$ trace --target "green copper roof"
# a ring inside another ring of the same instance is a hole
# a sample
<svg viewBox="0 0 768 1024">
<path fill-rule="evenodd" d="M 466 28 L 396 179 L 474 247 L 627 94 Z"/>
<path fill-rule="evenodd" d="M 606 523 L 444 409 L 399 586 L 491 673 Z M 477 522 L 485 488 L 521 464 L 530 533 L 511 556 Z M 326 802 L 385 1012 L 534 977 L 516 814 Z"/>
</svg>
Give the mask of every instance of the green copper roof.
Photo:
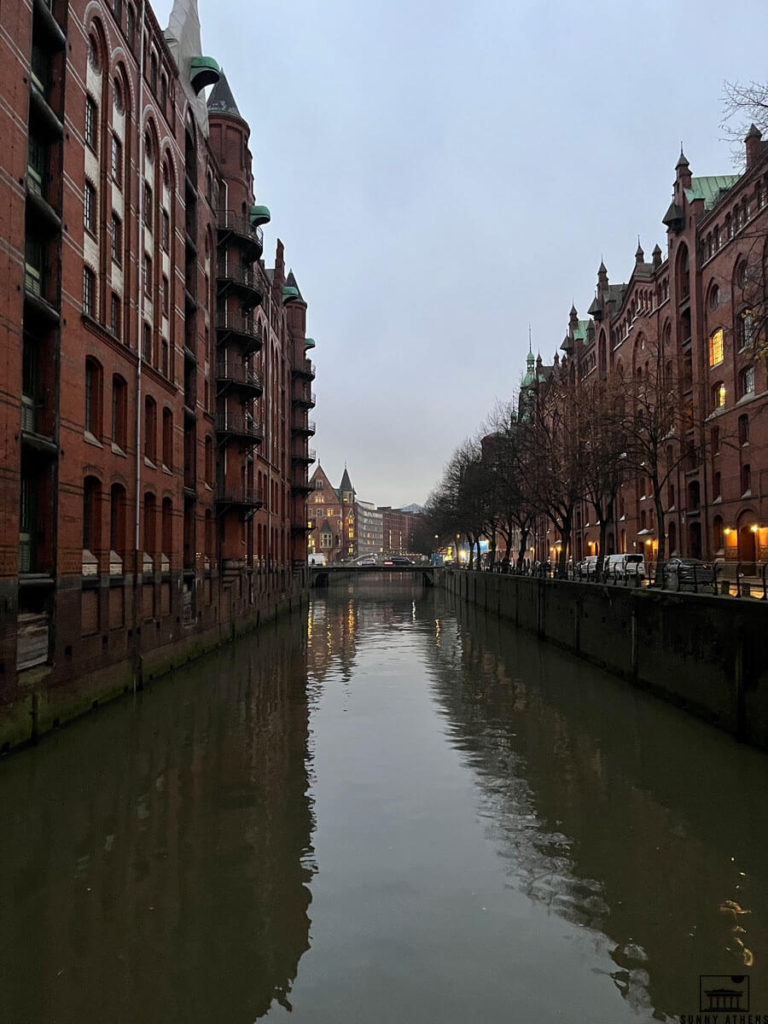
<svg viewBox="0 0 768 1024">
<path fill-rule="evenodd" d="M 300 297 L 298 289 L 292 286 L 285 285 L 282 290 L 282 299 L 283 303 L 298 300 Z"/>
<path fill-rule="evenodd" d="M 263 205 L 252 205 L 250 208 L 250 220 L 252 225 L 259 226 L 269 223 L 271 220 L 271 214 L 269 208 Z"/>
<path fill-rule="evenodd" d="M 197 56 L 190 59 L 190 81 L 195 92 L 199 94 L 201 90 L 207 86 L 216 84 L 219 80 L 221 76 L 221 68 L 214 59 L 209 57 Z"/>
<path fill-rule="evenodd" d="M 721 175 L 706 177 L 692 177 L 691 182 L 691 188 L 685 188 L 686 199 L 690 203 L 698 199 L 704 200 L 706 210 L 712 209 L 721 198 L 723 194 L 731 188 L 739 179 L 740 175 Z"/>
<path fill-rule="evenodd" d="M 316 344 L 315 339 L 311 338 L 305 338 L 304 346 L 305 350 L 315 348 Z"/>
<path fill-rule="evenodd" d="M 579 320 L 578 324 L 573 333 L 574 340 L 586 341 L 587 337 L 587 328 L 590 322 L 586 320 Z"/>
</svg>

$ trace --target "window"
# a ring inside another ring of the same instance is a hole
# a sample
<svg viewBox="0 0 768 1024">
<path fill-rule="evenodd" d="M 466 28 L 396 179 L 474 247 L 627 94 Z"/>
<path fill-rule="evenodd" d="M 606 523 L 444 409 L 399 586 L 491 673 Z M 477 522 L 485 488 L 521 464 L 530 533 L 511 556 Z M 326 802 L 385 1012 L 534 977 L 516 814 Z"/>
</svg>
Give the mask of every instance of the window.
<svg viewBox="0 0 768 1024">
<path fill-rule="evenodd" d="M 86 144 L 95 152 L 97 149 L 97 138 L 98 108 L 96 103 L 91 96 L 86 96 L 85 120 L 84 131 Z"/>
<path fill-rule="evenodd" d="M 121 485 L 116 484 L 111 487 L 110 516 L 110 550 L 122 556 L 126 548 L 125 538 L 126 534 L 126 491 Z"/>
<path fill-rule="evenodd" d="M 120 139 L 113 133 L 111 143 L 111 176 L 114 183 L 119 187 L 122 185 L 122 145 Z"/>
<path fill-rule="evenodd" d="M 121 336 L 121 319 L 120 298 L 114 291 L 111 295 L 110 308 L 110 328 L 113 335 L 119 339 Z"/>
<path fill-rule="evenodd" d="M 749 418 L 746 414 L 739 417 L 738 424 L 738 431 L 739 445 L 742 446 L 749 444 Z"/>
<path fill-rule="evenodd" d="M 144 451 L 145 457 L 152 462 L 156 462 L 157 422 L 157 409 L 155 400 L 148 396 L 145 399 L 145 416 L 144 420 L 145 436 Z"/>
<path fill-rule="evenodd" d="M 127 386 L 125 381 L 120 375 L 114 375 L 112 387 L 112 442 L 124 450 L 127 446 Z"/>
<path fill-rule="evenodd" d="M 93 357 L 88 357 L 85 362 L 85 412 L 84 429 L 98 439 L 101 434 L 102 371 L 100 364 Z"/>
<path fill-rule="evenodd" d="M 143 531 L 144 533 L 144 552 L 154 556 L 156 549 L 155 532 L 156 526 L 155 522 L 156 516 L 156 500 L 154 495 L 150 493 L 146 493 L 144 499 Z"/>
<path fill-rule="evenodd" d="M 169 302 L 169 281 L 166 275 L 162 275 L 160 286 L 161 308 L 164 316 L 168 316 Z"/>
<path fill-rule="evenodd" d="M 723 361 L 723 330 L 718 328 L 711 336 L 709 340 L 709 363 L 710 367 L 716 366 Z"/>
<path fill-rule="evenodd" d="M 713 521 L 713 547 L 715 551 L 721 551 L 724 547 L 723 519 L 719 516 L 716 516 Z"/>
<path fill-rule="evenodd" d="M 84 188 L 84 227 L 92 234 L 96 234 L 96 190 L 90 181 L 86 181 Z"/>
<path fill-rule="evenodd" d="M 166 114 L 167 98 L 167 80 L 165 75 L 161 73 L 160 84 L 160 91 L 159 98 L 162 111 L 164 115 Z"/>
<path fill-rule="evenodd" d="M 131 47 L 133 47 L 135 42 L 135 27 L 136 19 L 134 7 L 129 3 L 126 13 L 126 36 Z"/>
<path fill-rule="evenodd" d="M 151 297 L 152 267 L 152 262 L 151 257 L 147 254 L 144 255 L 144 294 Z"/>
<path fill-rule="evenodd" d="M 742 397 L 753 394 L 755 390 L 755 374 L 754 367 L 751 366 L 746 368 L 742 371 L 740 376 L 741 392 Z"/>
<path fill-rule="evenodd" d="M 165 498 L 162 503 L 161 520 L 161 549 L 162 553 L 169 557 L 173 549 L 172 533 L 173 515 L 171 499 Z"/>
<path fill-rule="evenodd" d="M 211 486 L 213 485 L 214 471 L 213 446 L 212 440 L 210 436 L 206 436 L 205 441 L 205 482 Z"/>
<path fill-rule="evenodd" d="M 714 385 L 712 390 L 713 404 L 713 410 L 722 409 L 725 405 L 726 397 L 726 388 L 724 383 L 719 382 Z"/>
<path fill-rule="evenodd" d="M 85 478 L 83 486 L 82 532 L 82 548 L 90 551 L 99 549 L 99 525 L 100 483 L 97 478 L 90 476 Z"/>
<path fill-rule="evenodd" d="M 715 310 L 717 309 L 720 303 L 720 293 L 719 288 L 715 283 L 710 290 L 709 301 L 709 305 L 710 309 Z"/>
<path fill-rule="evenodd" d="M 150 58 L 150 85 L 153 92 L 157 92 L 158 70 L 158 60 L 156 55 L 153 51 Z"/>
<path fill-rule="evenodd" d="M 170 221 L 168 212 L 163 209 L 162 214 L 161 245 L 164 252 L 169 252 L 170 228 Z"/>
<path fill-rule="evenodd" d="M 94 316 L 95 308 L 95 275 L 91 269 L 86 266 L 83 270 L 83 312 L 89 316 Z"/>
<path fill-rule="evenodd" d="M 739 348 L 743 349 L 752 343 L 753 337 L 754 324 L 752 311 L 748 310 L 742 313 L 739 319 L 738 329 L 739 339 Z"/>
<path fill-rule="evenodd" d="M 721 497 L 721 472 L 715 472 L 713 476 L 713 499 L 717 499 Z"/>
<path fill-rule="evenodd" d="M 719 454 L 720 450 L 720 433 L 719 428 L 713 428 L 710 436 L 711 444 L 711 448 L 713 455 Z"/>
<path fill-rule="evenodd" d="M 165 408 L 163 412 L 162 451 L 162 462 L 167 468 L 172 468 L 173 464 L 173 416 L 170 409 Z"/>
<path fill-rule="evenodd" d="M 161 343 L 161 372 L 166 377 L 170 377 L 169 354 L 169 346 L 167 341 L 163 339 Z"/>
<path fill-rule="evenodd" d="M 117 214 L 113 213 L 111 220 L 111 253 L 112 259 L 116 264 L 120 265 L 122 261 L 121 259 L 122 247 L 122 226 L 121 221 Z"/>
<path fill-rule="evenodd" d="M 766 204 L 766 187 L 764 183 L 759 183 L 757 187 L 757 201 L 758 209 L 762 209 Z"/>
<path fill-rule="evenodd" d="M 143 359 L 147 362 L 151 362 L 152 352 L 152 334 L 150 325 L 145 322 L 143 332 Z"/>
<path fill-rule="evenodd" d="M 152 189 L 149 184 L 145 183 L 144 188 L 144 206 L 143 215 L 144 223 L 149 230 L 152 231 L 152 224 L 153 220 L 152 215 Z"/>
<path fill-rule="evenodd" d="M 92 35 L 89 38 L 89 62 L 92 68 L 97 72 L 100 70 L 100 59 L 98 43 L 96 37 Z"/>
<path fill-rule="evenodd" d="M 741 474 L 741 485 L 742 495 L 745 495 L 751 492 L 751 468 L 749 464 L 742 465 Z"/>
</svg>

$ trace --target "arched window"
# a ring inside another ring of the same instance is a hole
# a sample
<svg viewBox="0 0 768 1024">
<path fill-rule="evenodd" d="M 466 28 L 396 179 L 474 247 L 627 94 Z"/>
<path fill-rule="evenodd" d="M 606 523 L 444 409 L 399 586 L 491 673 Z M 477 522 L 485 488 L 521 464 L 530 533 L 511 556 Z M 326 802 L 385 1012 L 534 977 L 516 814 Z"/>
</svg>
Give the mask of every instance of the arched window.
<svg viewBox="0 0 768 1024">
<path fill-rule="evenodd" d="M 726 388 L 724 382 L 716 382 L 712 388 L 712 406 L 713 410 L 718 410 L 725 407 L 726 399 Z"/>
</svg>

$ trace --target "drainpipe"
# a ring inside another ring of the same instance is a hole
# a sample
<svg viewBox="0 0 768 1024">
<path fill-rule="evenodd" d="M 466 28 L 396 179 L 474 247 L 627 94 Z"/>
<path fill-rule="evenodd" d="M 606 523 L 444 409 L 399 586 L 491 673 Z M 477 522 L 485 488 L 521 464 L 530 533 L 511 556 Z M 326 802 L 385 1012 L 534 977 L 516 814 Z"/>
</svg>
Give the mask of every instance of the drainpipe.
<svg viewBox="0 0 768 1024">
<path fill-rule="evenodd" d="M 138 322 L 137 331 L 136 410 L 136 476 L 134 548 L 135 556 L 134 591 L 134 624 L 137 628 L 140 620 L 139 607 L 139 582 L 144 568 L 140 563 L 141 477 L 142 451 L 142 352 L 144 301 L 143 264 L 145 238 L 144 225 L 144 170 L 143 166 L 144 156 L 143 107 L 146 21 L 146 0 L 141 1 L 140 59 L 139 64 L 139 83 L 137 109 L 138 153 L 139 182 L 138 209 L 139 242 L 137 260 L 137 278 L 138 288 L 137 311 Z M 134 673 L 134 693 L 136 688 L 136 674 Z M 136 641 L 138 651 L 138 637 Z"/>
</svg>

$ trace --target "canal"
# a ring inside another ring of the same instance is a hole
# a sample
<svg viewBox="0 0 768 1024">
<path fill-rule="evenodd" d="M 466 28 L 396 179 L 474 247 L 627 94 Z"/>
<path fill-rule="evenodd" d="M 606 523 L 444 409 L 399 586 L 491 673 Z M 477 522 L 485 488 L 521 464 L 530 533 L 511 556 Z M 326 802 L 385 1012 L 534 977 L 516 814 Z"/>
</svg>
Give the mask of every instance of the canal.
<svg viewBox="0 0 768 1024">
<path fill-rule="evenodd" d="M 501 1024 L 505 1022 L 612 1024 L 681 1020 L 726 999 L 746 1012 L 768 1015 L 768 757 L 571 657 L 411 581 L 376 579 L 315 592 L 308 610 L 222 650 L 0 762 L 0 1019 L 6 1024 L 249 1024 L 260 1019 L 311 1024 Z"/>
</svg>

